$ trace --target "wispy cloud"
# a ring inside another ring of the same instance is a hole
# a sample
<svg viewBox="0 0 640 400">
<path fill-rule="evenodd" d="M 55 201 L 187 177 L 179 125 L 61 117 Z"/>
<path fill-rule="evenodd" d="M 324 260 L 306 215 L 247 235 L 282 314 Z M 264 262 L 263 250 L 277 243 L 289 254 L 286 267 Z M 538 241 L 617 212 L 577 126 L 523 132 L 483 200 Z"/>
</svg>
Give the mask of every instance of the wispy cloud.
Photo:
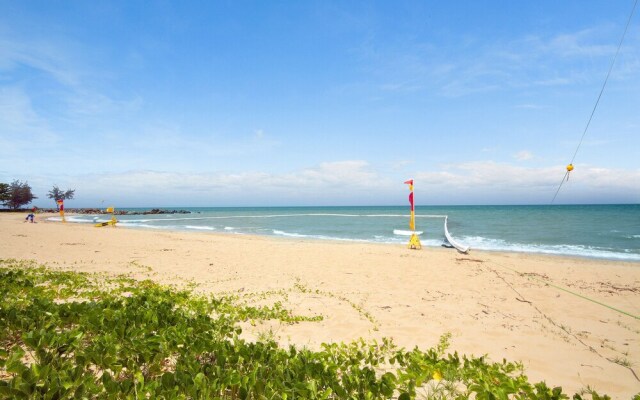
<svg viewBox="0 0 640 400">
<path fill-rule="evenodd" d="M 261 129 L 250 132 L 242 132 L 232 135 L 221 135 L 214 131 L 201 135 L 199 139 L 195 135 L 188 132 L 184 127 L 177 123 L 161 121 L 152 121 L 137 129 L 132 135 L 131 128 L 126 128 L 120 132 L 112 132 L 110 140 L 121 144 L 123 152 L 130 148 L 137 152 L 143 152 L 158 156 L 158 155 L 167 156 L 181 154 L 189 154 L 192 161 L 201 157 L 236 157 L 253 155 L 277 148 L 281 143 Z"/>
<path fill-rule="evenodd" d="M 59 140 L 59 136 L 54 133 L 44 119 L 34 110 L 31 99 L 21 87 L 17 86 L 0 86 L 0 129 L 2 133 L 0 136 L 0 154 L 4 158 L 14 154 L 23 154 L 33 148 L 36 144 L 44 146 L 54 144 Z"/>
<path fill-rule="evenodd" d="M 452 98 L 487 92 L 515 88 L 519 89 L 580 84 L 602 78 L 607 64 L 615 52 L 617 42 L 611 26 L 597 26 L 591 28 L 547 35 L 543 34 L 532 34 L 508 40 L 498 40 L 490 42 L 471 41 L 463 56 L 453 56 L 433 43 L 409 42 L 395 48 L 376 48 L 375 52 L 367 52 L 371 65 L 368 69 L 374 79 L 382 81 L 377 87 L 382 91 L 393 92 L 413 92 L 421 90 L 437 91 L 443 96 Z M 630 36 L 622 51 L 630 54 L 626 61 L 619 60 L 616 70 L 629 76 L 640 71 L 636 46 L 638 39 Z M 593 62 L 600 59 L 604 64 Z M 371 42 L 367 47 L 376 47 Z"/>
<path fill-rule="evenodd" d="M 399 160 L 390 163 L 390 168 L 395 171 L 399 171 L 403 170 L 408 166 L 414 164 L 414 160 Z"/>
<path fill-rule="evenodd" d="M 26 67 L 41 71 L 47 74 L 60 84 L 73 87 L 79 85 L 79 77 L 69 63 L 66 49 L 58 43 L 54 44 L 49 40 L 31 40 L 12 37 L 11 39 L 7 38 L 0 38 L 0 71 L 10 72 L 22 68 Z"/>
<path fill-rule="evenodd" d="M 522 150 L 513 155 L 513 159 L 514 158 L 519 161 L 525 161 L 530 160 L 533 158 L 533 154 L 531 152 L 524 150 Z"/>
<path fill-rule="evenodd" d="M 537 37 L 532 37 L 528 42 L 534 45 L 541 53 L 549 53 L 563 57 L 593 57 L 610 56 L 614 54 L 616 49 L 616 43 L 609 43 L 605 44 L 597 43 L 597 38 L 601 37 L 604 30 L 610 31 L 609 28 L 598 27 L 600 28 L 584 29 L 576 32 L 559 34 L 554 36 L 547 40 L 544 40 Z"/>
<path fill-rule="evenodd" d="M 107 76 L 113 74 L 102 71 L 102 67 L 87 56 L 90 50 L 74 38 L 59 36 L 41 37 L 37 39 L 18 35 L 8 31 L 0 40 L 0 73 L 3 77 L 0 81 L 0 88 L 19 86 L 27 98 L 37 99 L 37 105 L 32 106 L 31 120 L 43 120 L 50 119 L 49 124 L 53 127 L 55 119 L 71 125 L 86 125 L 89 117 L 98 116 L 120 117 L 123 113 L 138 111 L 144 103 L 142 96 L 120 93 L 117 98 L 99 88 L 109 83 Z"/>
<path fill-rule="evenodd" d="M 134 96 L 130 98 L 122 100 L 117 100 L 102 93 L 85 89 L 77 89 L 65 96 L 68 106 L 68 113 L 73 116 L 80 117 L 102 115 L 116 115 L 124 113 L 129 113 L 137 111 L 144 105 L 144 99 L 140 96 Z"/>
<path fill-rule="evenodd" d="M 534 104 L 518 104 L 520 105 L 515 105 L 514 108 L 522 109 L 526 109 L 533 110 L 542 109 L 546 107 L 540 105 Z"/>
</svg>

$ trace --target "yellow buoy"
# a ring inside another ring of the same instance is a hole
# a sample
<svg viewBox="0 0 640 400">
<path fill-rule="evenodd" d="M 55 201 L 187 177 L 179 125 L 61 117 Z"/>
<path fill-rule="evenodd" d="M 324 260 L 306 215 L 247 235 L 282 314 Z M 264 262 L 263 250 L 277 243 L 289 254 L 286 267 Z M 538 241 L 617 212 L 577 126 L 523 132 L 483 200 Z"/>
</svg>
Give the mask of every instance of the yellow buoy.
<svg viewBox="0 0 640 400">
<path fill-rule="evenodd" d="M 574 168 L 572 164 L 568 164 L 566 168 L 568 172 L 571 172 Z"/>
</svg>

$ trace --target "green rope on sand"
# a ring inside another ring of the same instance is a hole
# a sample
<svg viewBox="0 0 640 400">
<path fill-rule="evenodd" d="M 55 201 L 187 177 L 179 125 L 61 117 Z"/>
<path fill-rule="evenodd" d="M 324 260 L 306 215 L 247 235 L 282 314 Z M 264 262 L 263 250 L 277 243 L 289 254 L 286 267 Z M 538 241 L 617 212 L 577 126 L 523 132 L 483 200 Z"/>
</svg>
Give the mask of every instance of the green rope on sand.
<svg viewBox="0 0 640 400">
<path fill-rule="evenodd" d="M 521 276 L 534 280 L 538 281 L 544 284 L 555 288 L 576 296 L 602 306 L 610 309 L 617 312 L 628 316 L 640 320 L 640 316 L 632 314 L 596 300 L 572 291 L 568 289 L 562 287 L 548 282 L 542 279 L 537 278 L 523 273 L 509 267 L 493 262 L 492 263 L 494 264 L 510 270 Z"/>
</svg>

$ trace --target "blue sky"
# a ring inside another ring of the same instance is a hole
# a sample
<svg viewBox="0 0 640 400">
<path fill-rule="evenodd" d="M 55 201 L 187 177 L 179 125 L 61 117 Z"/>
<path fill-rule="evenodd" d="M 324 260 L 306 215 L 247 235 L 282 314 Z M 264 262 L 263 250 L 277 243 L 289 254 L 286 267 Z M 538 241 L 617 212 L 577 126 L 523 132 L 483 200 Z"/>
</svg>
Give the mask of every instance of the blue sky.
<svg viewBox="0 0 640 400">
<path fill-rule="evenodd" d="M 401 1 L 397 2 L 269 1 L 121 1 L 0 1 L 0 182 L 27 180 L 39 198 L 34 205 L 54 206 L 45 193 L 54 185 L 76 189 L 76 197 L 68 206 L 99 206 L 106 203 L 121 206 L 401 205 L 406 203 L 406 179 L 415 178 L 417 204 L 549 204 L 580 139 L 624 29 L 634 1 Z M 640 13 L 637 9 L 606 89 L 575 162 L 576 168 L 558 196 L 557 203 L 640 203 Z"/>
</svg>

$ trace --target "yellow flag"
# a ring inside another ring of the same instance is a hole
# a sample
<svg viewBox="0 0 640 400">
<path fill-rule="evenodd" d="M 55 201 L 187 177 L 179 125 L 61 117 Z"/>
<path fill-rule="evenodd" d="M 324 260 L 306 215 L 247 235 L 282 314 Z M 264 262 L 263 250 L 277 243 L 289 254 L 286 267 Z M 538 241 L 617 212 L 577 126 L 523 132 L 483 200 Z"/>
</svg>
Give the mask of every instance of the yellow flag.
<svg viewBox="0 0 640 400">
<path fill-rule="evenodd" d="M 114 207 L 108 207 L 106 210 L 106 212 L 111 213 L 115 212 L 114 211 Z"/>
</svg>

